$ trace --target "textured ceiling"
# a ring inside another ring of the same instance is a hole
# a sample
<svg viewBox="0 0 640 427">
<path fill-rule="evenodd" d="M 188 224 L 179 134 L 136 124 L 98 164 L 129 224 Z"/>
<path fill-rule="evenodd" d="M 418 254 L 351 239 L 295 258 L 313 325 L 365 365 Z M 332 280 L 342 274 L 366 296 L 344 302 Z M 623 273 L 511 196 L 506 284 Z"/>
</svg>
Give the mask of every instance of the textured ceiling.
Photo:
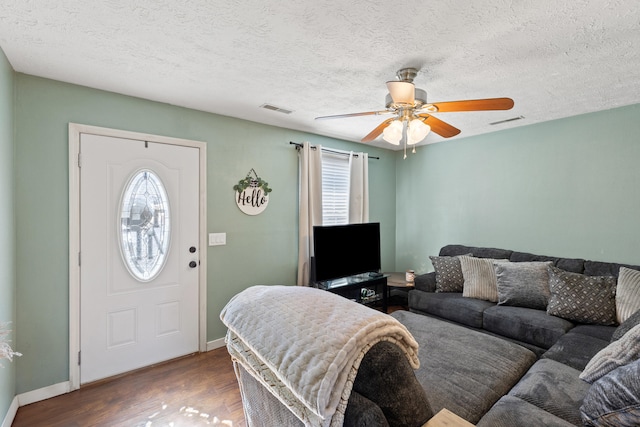
<svg viewBox="0 0 640 427">
<path fill-rule="evenodd" d="M 384 119 L 376 116 L 316 121 L 316 116 L 384 109 L 385 82 L 394 79 L 396 70 L 410 65 L 421 69 L 414 82 L 428 93 L 428 102 L 508 96 L 514 99 L 515 107 L 508 111 L 444 113 L 434 115 L 461 129 L 463 137 L 636 103 L 640 103 L 640 8 L 637 0 L 556 1 L 458 0 L 405 1 L 401 2 L 353 0 L 308 1 L 220 0 L 1 0 L 0 5 L 0 45 L 16 71 L 24 73 L 302 131 L 357 141 Z M 265 102 L 294 112 L 286 114 L 260 108 Z M 489 123 L 520 116 L 525 119 L 494 125 Z M 444 141 L 441 137 L 430 133 L 425 143 Z M 379 138 L 373 145 L 393 148 Z"/>
</svg>

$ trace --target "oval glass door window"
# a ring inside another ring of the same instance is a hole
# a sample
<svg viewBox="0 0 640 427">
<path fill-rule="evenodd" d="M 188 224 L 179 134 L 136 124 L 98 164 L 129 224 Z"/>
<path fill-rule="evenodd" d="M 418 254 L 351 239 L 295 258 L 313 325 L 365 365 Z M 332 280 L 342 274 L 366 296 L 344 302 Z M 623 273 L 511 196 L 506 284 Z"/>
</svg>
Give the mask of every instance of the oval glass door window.
<svg viewBox="0 0 640 427">
<path fill-rule="evenodd" d="M 129 181 L 122 194 L 120 208 L 120 244 L 124 262 L 130 272 L 136 279 L 144 282 L 152 280 L 160 273 L 166 261 L 170 242 L 170 213 L 168 197 L 164 185 L 158 176 L 153 171 L 145 169 L 137 172 Z"/>
</svg>

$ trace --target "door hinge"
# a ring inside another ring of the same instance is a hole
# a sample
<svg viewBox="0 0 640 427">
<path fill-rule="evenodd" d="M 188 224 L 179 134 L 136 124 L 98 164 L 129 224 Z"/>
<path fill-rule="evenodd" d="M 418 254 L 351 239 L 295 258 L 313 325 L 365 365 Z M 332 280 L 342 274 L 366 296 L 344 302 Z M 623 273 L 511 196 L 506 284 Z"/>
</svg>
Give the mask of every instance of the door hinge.
<svg viewBox="0 0 640 427">
<path fill-rule="evenodd" d="M 81 266 L 81 252 L 79 252 L 78 255 L 78 266 Z"/>
<path fill-rule="evenodd" d="M 81 153 L 78 153 L 78 160 L 77 158 L 78 167 L 81 168 Z"/>
<path fill-rule="evenodd" d="M 78 365 L 81 365 L 81 351 L 79 351 L 78 354 Z"/>
</svg>

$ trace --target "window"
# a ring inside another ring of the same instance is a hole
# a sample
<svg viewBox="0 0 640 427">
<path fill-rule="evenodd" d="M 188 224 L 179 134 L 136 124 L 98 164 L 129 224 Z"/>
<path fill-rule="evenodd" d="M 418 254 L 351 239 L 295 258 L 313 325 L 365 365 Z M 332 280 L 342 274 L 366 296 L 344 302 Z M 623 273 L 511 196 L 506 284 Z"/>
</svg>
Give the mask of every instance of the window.
<svg viewBox="0 0 640 427">
<path fill-rule="evenodd" d="M 158 275 L 164 265 L 169 247 L 169 234 L 170 230 L 169 215 L 169 203 L 164 186 L 157 175 L 149 170 L 141 170 L 131 178 L 123 193 L 120 209 L 120 243 L 124 260 L 128 269 L 135 278 L 144 282 L 150 281 Z"/>
<path fill-rule="evenodd" d="M 349 197 L 350 171 L 349 156 L 322 151 L 322 211 L 323 225 L 340 225 L 349 223 Z"/>
</svg>

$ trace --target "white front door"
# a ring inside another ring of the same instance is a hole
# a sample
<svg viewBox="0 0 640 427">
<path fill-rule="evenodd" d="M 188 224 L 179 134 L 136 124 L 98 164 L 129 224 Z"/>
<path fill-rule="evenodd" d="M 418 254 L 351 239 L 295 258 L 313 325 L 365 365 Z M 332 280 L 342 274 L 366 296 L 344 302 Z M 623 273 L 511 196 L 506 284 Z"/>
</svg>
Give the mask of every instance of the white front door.
<svg viewBox="0 0 640 427">
<path fill-rule="evenodd" d="M 80 380 L 83 384 L 198 351 L 199 347 L 199 209 L 199 151 L 192 147 L 81 133 L 80 141 Z"/>
</svg>

